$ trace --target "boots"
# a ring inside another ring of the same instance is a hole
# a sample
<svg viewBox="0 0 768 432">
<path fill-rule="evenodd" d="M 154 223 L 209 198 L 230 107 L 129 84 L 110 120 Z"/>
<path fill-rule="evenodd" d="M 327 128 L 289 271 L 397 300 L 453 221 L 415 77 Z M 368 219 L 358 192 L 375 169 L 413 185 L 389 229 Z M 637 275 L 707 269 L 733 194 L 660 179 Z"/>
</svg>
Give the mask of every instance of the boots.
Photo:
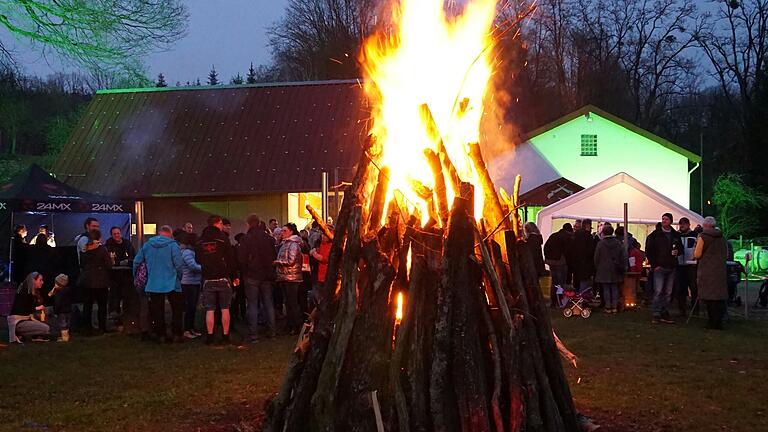
<svg viewBox="0 0 768 432">
<path fill-rule="evenodd" d="M 60 342 L 69 342 L 70 338 L 70 334 L 68 329 L 66 330 L 61 330 L 61 335 L 59 339 L 57 340 Z"/>
</svg>

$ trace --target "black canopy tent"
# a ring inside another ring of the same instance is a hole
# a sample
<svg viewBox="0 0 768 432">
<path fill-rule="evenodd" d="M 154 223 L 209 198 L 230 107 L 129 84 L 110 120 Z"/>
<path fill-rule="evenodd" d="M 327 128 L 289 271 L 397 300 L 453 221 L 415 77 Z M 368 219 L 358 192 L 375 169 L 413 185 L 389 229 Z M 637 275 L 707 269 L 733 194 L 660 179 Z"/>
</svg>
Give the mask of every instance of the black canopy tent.
<svg viewBox="0 0 768 432">
<path fill-rule="evenodd" d="M 43 224 L 48 225 L 55 234 L 57 247 L 70 247 L 74 252 L 75 237 L 83 231 L 83 222 L 88 216 L 96 217 L 101 223 L 103 230 L 115 225 L 122 228 L 125 237 L 130 240 L 132 202 L 112 199 L 87 193 L 67 185 L 53 177 L 38 165 L 33 165 L 16 176 L 8 183 L 0 185 L 0 233 L 9 241 L 0 242 L 0 260 L 10 264 L 12 255 L 12 232 L 15 225 L 23 224 L 27 226 L 30 235 L 28 241 L 37 234 L 37 227 Z"/>
</svg>

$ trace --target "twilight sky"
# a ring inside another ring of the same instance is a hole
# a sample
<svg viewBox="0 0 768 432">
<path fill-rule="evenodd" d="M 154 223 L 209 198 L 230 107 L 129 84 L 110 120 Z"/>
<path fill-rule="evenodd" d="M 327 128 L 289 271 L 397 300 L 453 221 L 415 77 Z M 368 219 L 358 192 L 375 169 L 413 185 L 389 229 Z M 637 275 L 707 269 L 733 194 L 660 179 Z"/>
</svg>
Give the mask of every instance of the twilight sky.
<svg viewBox="0 0 768 432">
<path fill-rule="evenodd" d="M 251 61 L 257 65 L 269 62 L 269 51 L 267 47 L 266 28 L 282 16 L 286 0 L 184 0 L 189 9 L 189 24 L 187 37 L 177 42 L 170 51 L 153 54 L 146 61 L 148 68 L 148 75 L 152 80 L 162 71 L 169 85 L 173 85 L 177 82 L 193 81 L 197 78 L 204 82 L 213 64 L 216 68 L 221 81 L 226 82 L 239 71 L 244 76 Z M 53 72 L 72 69 L 63 65 L 53 56 L 42 57 L 38 52 L 23 44 L 17 44 L 16 49 L 22 68 L 28 73 L 45 76 Z M 8 35 L 4 29 L 0 32 L 0 37 L 7 41 Z"/>
</svg>

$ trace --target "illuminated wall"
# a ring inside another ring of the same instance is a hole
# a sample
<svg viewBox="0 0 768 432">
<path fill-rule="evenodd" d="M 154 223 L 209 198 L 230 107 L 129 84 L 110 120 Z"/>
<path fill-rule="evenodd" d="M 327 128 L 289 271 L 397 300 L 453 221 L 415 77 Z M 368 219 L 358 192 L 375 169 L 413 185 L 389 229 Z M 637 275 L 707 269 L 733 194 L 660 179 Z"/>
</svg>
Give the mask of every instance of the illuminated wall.
<svg viewBox="0 0 768 432">
<path fill-rule="evenodd" d="M 529 140 L 537 151 L 561 176 L 587 188 L 619 172 L 625 172 L 686 208 L 689 207 L 690 188 L 688 158 L 653 141 L 593 113 L 588 118 L 581 116 L 534 137 Z M 597 156 L 582 156 L 582 135 L 597 135 Z"/>
</svg>

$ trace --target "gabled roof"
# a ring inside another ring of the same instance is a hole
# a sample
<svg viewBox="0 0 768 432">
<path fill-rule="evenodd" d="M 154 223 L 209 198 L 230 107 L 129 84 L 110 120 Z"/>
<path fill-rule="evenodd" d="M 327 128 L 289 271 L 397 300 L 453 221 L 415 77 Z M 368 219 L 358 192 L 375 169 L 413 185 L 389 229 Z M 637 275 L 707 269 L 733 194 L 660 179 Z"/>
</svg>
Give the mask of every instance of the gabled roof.
<svg viewBox="0 0 768 432">
<path fill-rule="evenodd" d="M 566 198 L 584 189 L 583 187 L 567 179 L 561 178 L 542 184 L 521 195 L 520 196 L 520 201 L 523 205 L 534 206 L 547 206 Z"/>
<path fill-rule="evenodd" d="M 700 215 L 678 204 L 664 195 L 626 173 L 620 172 L 590 187 L 546 207 L 539 212 L 537 218 L 537 223 L 545 239 L 552 231 L 551 221 L 555 219 L 577 219 L 590 218 L 596 221 L 622 222 L 623 218 L 623 204 L 628 203 L 628 218 L 630 223 L 653 225 L 661 219 L 661 215 L 666 212 L 671 212 L 676 219 L 683 216 L 688 217 L 693 225 L 700 223 L 703 219 Z"/>
<path fill-rule="evenodd" d="M 585 105 L 585 106 L 525 134 L 528 140 L 589 113 L 595 114 L 627 129 L 684 156 L 692 162 L 697 163 L 701 162 L 701 156 L 683 148 L 665 139 L 630 122 L 603 110 L 593 105 Z"/>
<path fill-rule="evenodd" d="M 333 182 L 338 171 L 340 181 L 349 176 L 358 160 L 367 130 L 365 121 L 370 115 L 362 88 L 356 80 L 318 82 L 179 88 L 113 90 L 97 93 L 53 168 L 57 176 L 73 186 L 98 194 L 122 197 L 248 195 L 267 192 L 296 192 L 319 191 L 321 187 L 321 171 L 328 171 Z"/>
</svg>

